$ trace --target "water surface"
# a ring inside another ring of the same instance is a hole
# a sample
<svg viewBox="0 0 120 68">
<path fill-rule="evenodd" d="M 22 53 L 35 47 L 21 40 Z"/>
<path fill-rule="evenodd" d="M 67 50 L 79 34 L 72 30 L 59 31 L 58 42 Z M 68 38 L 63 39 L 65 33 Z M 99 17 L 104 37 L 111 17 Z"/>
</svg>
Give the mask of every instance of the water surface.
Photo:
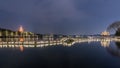
<svg viewBox="0 0 120 68">
<path fill-rule="evenodd" d="M 92 42 L 90 43 L 77 43 L 71 46 L 56 45 L 52 46 L 40 47 L 28 48 L 24 48 L 24 51 L 20 51 L 19 48 L 0 48 L 0 68 L 120 68 L 120 52 L 119 43 L 112 42 L 107 44 L 104 41 L 101 45 L 101 42 Z"/>
</svg>

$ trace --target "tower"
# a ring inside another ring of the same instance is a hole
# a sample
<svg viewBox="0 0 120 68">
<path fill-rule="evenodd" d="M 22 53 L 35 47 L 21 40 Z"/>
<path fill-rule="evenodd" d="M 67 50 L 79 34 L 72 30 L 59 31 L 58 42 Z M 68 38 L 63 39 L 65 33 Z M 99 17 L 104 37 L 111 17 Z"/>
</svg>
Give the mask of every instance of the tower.
<svg viewBox="0 0 120 68">
<path fill-rule="evenodd" d="M 24 31 L 23 27 L 21 25 L 18 30 L 19 32 L 23 33 Z"/>
<path fill-rule="evenodd" d="M 23 34 L 24 30 L 22 26 L 20 26 L 18 30 L 18 31 L 20 34 L 20 36 L 19 41 L 22 42 L 24 41 L 24 37 Z"/>
</svg>

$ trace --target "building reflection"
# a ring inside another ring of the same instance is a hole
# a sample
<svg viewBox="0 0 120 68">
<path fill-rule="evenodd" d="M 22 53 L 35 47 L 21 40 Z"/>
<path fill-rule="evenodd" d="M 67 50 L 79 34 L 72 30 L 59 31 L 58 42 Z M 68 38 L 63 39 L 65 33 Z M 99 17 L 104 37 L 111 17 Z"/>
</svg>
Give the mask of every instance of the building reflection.
<svg viewBox="0 0 120 68">
<path fill-rule="evenodd" d="M 110 47 L 110 42 L 112 41 L 100 41 L 102 47 L 104 47 L 107 51 L 109 53 L 114 56 L 120 57 L 120 42 L 116 41 L 113 41 L 116 43 L 111 46 Z"/>
<path fill-rule="evenodd" d="M 116 45 L 116 47 L 110 47 L 106 48 L 109 53 L 114 56 L 120 57 L 120 50 L 117 46 L 119 45 Z"/>
<path fill-rule="evenodd" d="M 110 41 L 101 41 L 100 44 L 101 42 L 101 46 L 106 47 L 104 48 L 109 47 L 110 43 Z"/>
<path fill-rule="evenodd" d="M 120 42 L 114 42 L 116 43 L 110 46 L 110 42 L 106 41 L 108 42 L 101 42 L 101 46 L 106 47 L 104 48 L 108 51 L 107 52 L 114 56 L 120 57 Z"/>
<path fill-rule="evenodd" d="M 21 52 L 22 50 L 23 52 L 24 48 L 31 48 L 35 47 L 33 48 L 37 47 L 41 47 L 54 46 L 61 45 L 70 47 L 71 46 L 75 44 L 76 43 L 82 43 L 91 42 L 95 42 L 96 40 L 96 42 L 100 41 L 101 42 L 101 46 L 105 47 L 109 47 L 110 41 L 111 40 L 106 39 L 108 40 L 105 40 L 101 39 L 103 40 L 99 39 L 80 39 L 76 38 L 78 39 L 74 38 L 63 38 L 60 40 L 50 40 L 42 41 L 44 40 L 38 41 L 24 41 L 24 39 L 22 38 L 20 38 L 20 41 L 15 42 L 17 41 L 13 42 L 2 42 L 4 41 L 0 42 L 0 48 L 19 48 Z"/>
<path fill-rule="evenodd" d="M 20 51 L 23 52 L 24 49 L 23 45 L 18 46 L 20 47 Z"/>
</svg>

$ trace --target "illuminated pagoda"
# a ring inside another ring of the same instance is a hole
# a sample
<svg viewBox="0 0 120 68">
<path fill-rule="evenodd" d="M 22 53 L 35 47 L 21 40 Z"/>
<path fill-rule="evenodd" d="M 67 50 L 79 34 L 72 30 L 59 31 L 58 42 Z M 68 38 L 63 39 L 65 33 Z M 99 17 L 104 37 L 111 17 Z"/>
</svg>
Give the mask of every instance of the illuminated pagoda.
<svg viewBox="0 0 120 68">
<path fill-rule="evenodd" d="M 21 26 L 20 26 L 17 31 L 14 31 L 7 29 L 0 28 L 0 41 L 20 41 L 20 38 L 22 38 L 21 41 L 33 41 L 38 40 L 38 35 L 37 35 L 34 33 L 25 31 L 23 27 Z"/>
<path fill-rule="evenodd" d="M 23 33 L 24 31 L 23 27 L 21 25 L 18 30 L 19 32 Z"/>
<path fill-rule="evenodd" d="M 20 38 L 19 41 L 33 41 L 38 40 L 38 36 L 34 33 L 25 31 L 23 27 L 21 26 L 20 26 L 16 34 L 17 37 Z"/>
</svg>

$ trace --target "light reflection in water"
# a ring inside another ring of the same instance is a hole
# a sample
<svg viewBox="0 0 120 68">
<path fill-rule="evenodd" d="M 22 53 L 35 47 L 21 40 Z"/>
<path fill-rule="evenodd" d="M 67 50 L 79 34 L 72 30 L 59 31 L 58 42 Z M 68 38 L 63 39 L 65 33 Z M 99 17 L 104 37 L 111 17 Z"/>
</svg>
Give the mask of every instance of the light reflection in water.
<svg viewBox="0 0 120 68">
<path fill-rule="evenodd" d="M 111 46 L 110 45 L 110 41 L 101 41 L 101 46 L 105 48 L 106 48 L 106 49 L 111 55 L 115 56 L 120 57 L 120 42 L 113 42 L 116 43 Z"/>
<path fill-rule="evenodd" d="M 28 41 L 30 42 L 24 41 L 23 37 L 22 39 L 21 37 L 19 42 L 0 42 L 0 48 L 19 48 L 21 52 L 23 52 L 25 47 L 26 48 L 41 47 L 54 46 L 60 45 L 67 46 L 69 47 L 75 44 L 76 43 L 84 43 L 88 42 L 89 44 L 93 42 L 100 42 L 101 46 L 105 48 L 111 55 L 119 56 L 120 58 L 120 48 L 119 50 L 120 46 L 120 42 L 115 42 L 116 47 L 115 45 L 115 47 L 110 47 L 110 42 L 111 42 L 113 41 L 106 39 L 108 40 L 101 40 L 97 39 L 97 40 L 92 39 L 91 41 L 91 39 L 89 40 L 90 39 L 84 40 L 78 40 L 80 41 L 77 40 L 70 43 L 69 44 L 64 42 L 59 41 L 55 42 L 57 41 L 37 41 L 39 42 L 32 41 Z M 36 43 L 38 44 L 35 44 Z"/>
<path fill-rule="evenodd" d="M 23 45 L 20 45 L 20 50 L 22 53 L 24 49 Z"/>
<path fill-rule="evenodd" d="M 4 44 L 0 45 L 0 48 L 12 48 L 10 47 L 14 48 L 18 48 L 19 47 L 21 52 L 22 51 L 24 50 L 24 46 L 26 48 L 39 47 L 53 46 L 54 46 L 57 45 L 55 46 L 59 45 L 68 46 L 69 47 L 75 44 L 76 43 L 82 43 L 89 42 L 89 44 L 92 42 L 88 41 L 78 42 L 73 42 L 68 44 L 68 43 L 55 42 L 49 43 L 51 42 L 47 42 L 43 43 L 43 42 L 36 45 L 35 46 L 34 42 L 23 42 L 23 39 L 22 41 L 14 43 L 11 43 L 13 42 L 6 44 L 8 43 L 2 43 Z M 101 45 L 102 46 L 106 48 L 107 47 L 109 47 L 110 43 L 110 41 L 100 41 Z M 22 39 L 21 37 L 20 39 Z M 98 42 L 97 40 L 96 42 Z M 94 42 L 95 42 L 95 41 L 94 40 Z M 19 45 L 16 45 L 17 44 Z"/>
<path fill-rule="evenodd" d="M 101 41 L 100 44 L 101 42 L 101 46 L 105 47 L 109 47 L 110 43 L 110 41 Z"/>
<path fill-rule="evenodd" d="M 115 44 L 111 46 L 107 47 L 106 46 L 106 50 L 112 55 L 115 56 L 120 57 L 120 50 L 119 46 L 120 46 L 118 43 L 120 43 L 120 42 L 115 42 Z"/>
</svg>

